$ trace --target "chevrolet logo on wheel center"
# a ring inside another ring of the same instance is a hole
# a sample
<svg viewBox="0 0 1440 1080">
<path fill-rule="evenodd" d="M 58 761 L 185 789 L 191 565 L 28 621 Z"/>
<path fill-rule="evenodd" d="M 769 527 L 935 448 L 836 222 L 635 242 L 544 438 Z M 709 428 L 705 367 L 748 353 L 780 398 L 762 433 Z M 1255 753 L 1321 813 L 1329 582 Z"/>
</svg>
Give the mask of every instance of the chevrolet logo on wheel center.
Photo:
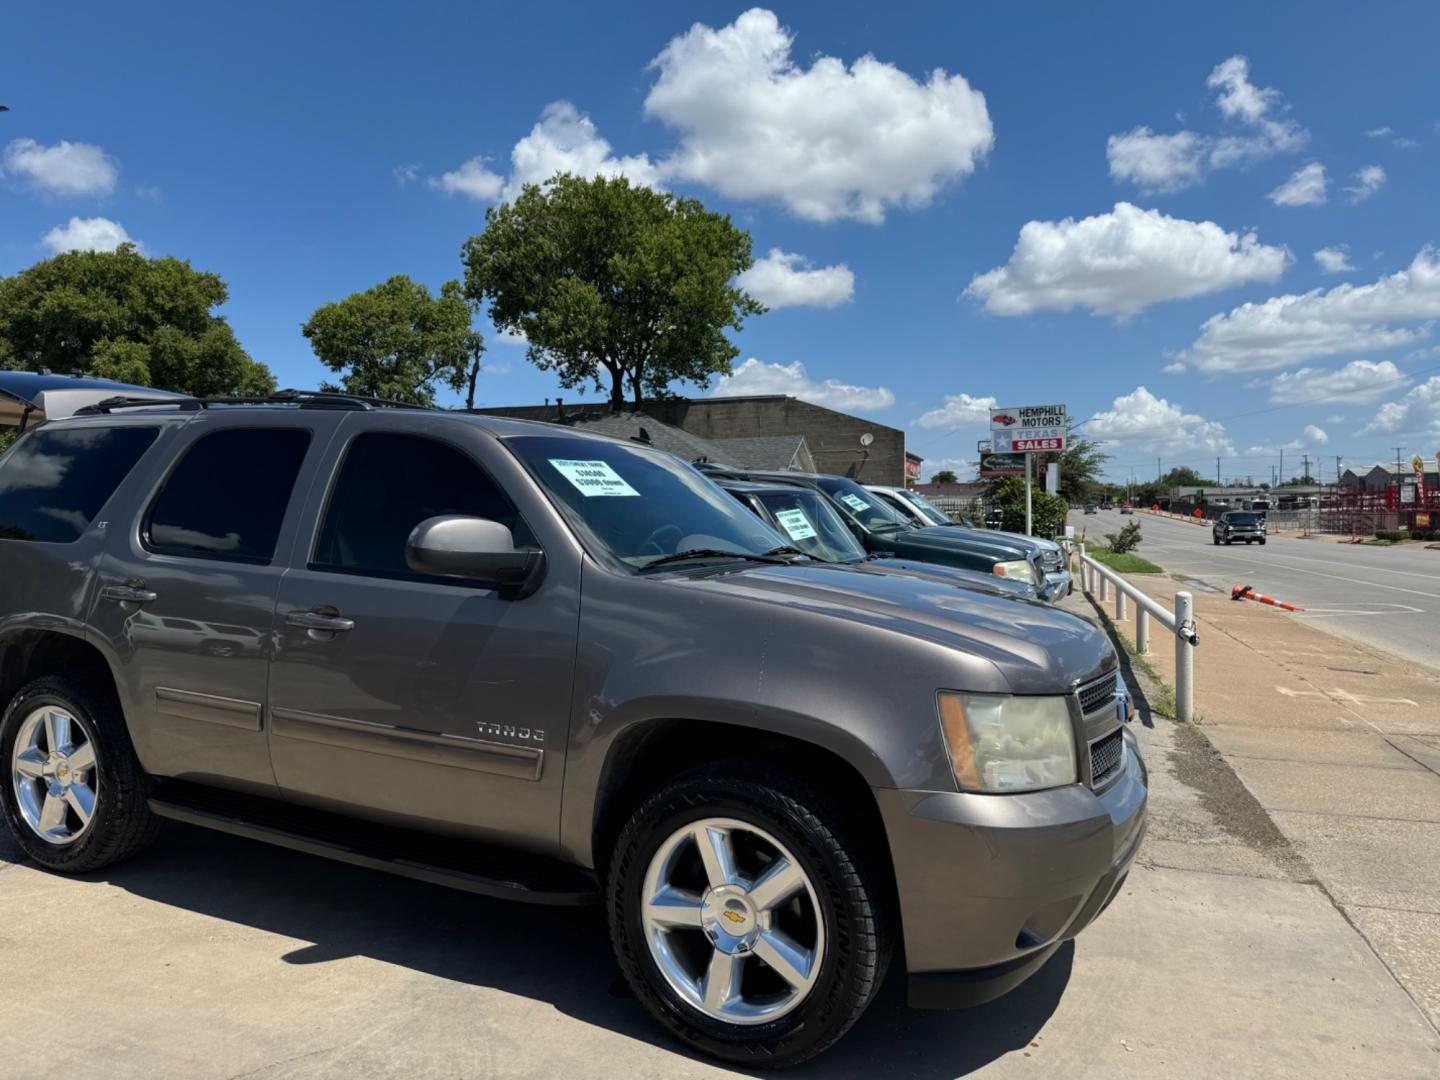
<svg viewBox="0 0 1440 1080">
<path fill-rule="evenodd" d="M 1064 451 L 1067 426 L 1066 405 L 1047 405 L 1016 408 L 991 408 L 991 440 L 993 453 L 1021 453 L 1043 451 Z"/>
</svg>

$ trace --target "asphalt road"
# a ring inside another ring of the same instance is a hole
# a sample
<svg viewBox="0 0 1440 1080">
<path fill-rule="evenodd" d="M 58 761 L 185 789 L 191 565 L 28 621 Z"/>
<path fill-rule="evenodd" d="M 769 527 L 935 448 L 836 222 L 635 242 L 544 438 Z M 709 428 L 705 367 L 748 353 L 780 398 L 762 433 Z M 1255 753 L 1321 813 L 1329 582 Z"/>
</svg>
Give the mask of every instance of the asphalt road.
<svg viewBox="0 0 1440 1080">
<path fill-rule="evenodd" d="M 1382 547 L 1340 543 L 1336 537 L 1301 538 L 1271 535 L 1266 545 L 1213 546 L 1209 528 L 1142 513 L 1131 517 L 1104 510 L 1097 515 L 1071 514 L 1070 523 L 1097 540 L 1132 520 L 1141 521 L 1143 540 L 1137 553 L 1160 565 L 1169 575 L 1188 580 L 1193 588 L 1209 587 L 1228 593 L 1235 584 L 1252 586 L 1256 591 L 1307 609 L 1304 613 L 1286 616 L 1311 622 L 1316 627 L 1440 671 L 1440 553 L 1420 546 Z"/>
</svg>

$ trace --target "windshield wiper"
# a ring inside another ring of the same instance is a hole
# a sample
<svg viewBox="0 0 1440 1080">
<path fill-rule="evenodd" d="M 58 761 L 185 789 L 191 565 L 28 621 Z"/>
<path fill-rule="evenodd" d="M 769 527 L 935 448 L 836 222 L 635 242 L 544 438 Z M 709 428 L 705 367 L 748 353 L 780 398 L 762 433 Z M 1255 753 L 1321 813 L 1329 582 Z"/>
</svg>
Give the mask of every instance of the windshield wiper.
<svg viewBox="0 0 1440 1080">
<path fill-rule="evenodd" d="M 777 552 L 797 550 L 789 548 L 778 548 L 773 551 L 762 554 L 747 553 L 720 549 L 695 548 L 660 556 L 642 565 L 641 570 L 648 570 L 668 564 L 700 558 L 722 558 L 743 561 L 752 561 L 780 565 L 790 565 L 790 559 L 778 557 Z"/>
<path fill-rule="evenodd" d="M 793 546 L 787 545 L 783 545 L 768 550 L 762 554 L 767 557 L 785 555 L 797 555 L 808 559 L 813 557 L 806 552 Z"/>
</svg>

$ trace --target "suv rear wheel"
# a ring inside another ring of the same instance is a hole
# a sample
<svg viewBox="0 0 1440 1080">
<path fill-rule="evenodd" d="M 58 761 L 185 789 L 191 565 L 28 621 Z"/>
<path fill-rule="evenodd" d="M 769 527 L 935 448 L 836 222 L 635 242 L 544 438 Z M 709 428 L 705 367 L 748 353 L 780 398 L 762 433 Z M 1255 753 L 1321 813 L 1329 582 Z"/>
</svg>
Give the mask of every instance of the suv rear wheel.
<svg viewBox="0 0 1440 1080">
<path fill-rule="evenodd" d="M 734 765 L 709 767 L 681 778 L 646 801 L 632 816 L 617 843 L 608 882 L 610 928 L 619 965 L 642 1005 L 673 1035 L 708 1055 L 753 1067 L 780 1067 L 806 1060 L 836 1042 L 869 1005 L 888 965 L 889 946 L 879 884 L 843 816 L 810 787 Z"/>
<path fill-rule="evenodd" d="M 102 868 L 134 855 L 154 839 L 159 823 L 146 806 L 143 775 L 118 708 L 86 685 L 59 677 L 46 677 L 24 686 L 0 719 L 0 761 L 7 772 L 0 790 L 0 810 L 22 850 L 39 865 L 58 872 L 79 873 Z"/>
</svg>

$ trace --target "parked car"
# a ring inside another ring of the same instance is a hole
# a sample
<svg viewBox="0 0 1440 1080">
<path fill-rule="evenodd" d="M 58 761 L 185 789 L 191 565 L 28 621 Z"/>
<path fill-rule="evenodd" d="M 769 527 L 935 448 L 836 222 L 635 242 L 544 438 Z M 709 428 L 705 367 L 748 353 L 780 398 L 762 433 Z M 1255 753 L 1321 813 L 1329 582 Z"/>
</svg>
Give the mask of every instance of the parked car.
<svg viewBox="0 0 1440 1080">
<path fill-rule="evenodd" d="M 1257 513 L 1244 511 L 1228 511 L 1218 515 L 1212 526 L 1212 543 L 1216 545 L 1223 543 L 1229 545 L 1239 540 L 1247 544 L 1257 542 L 1263 546 L 1266 542 L 1264 518 Z"/>
<path fill-rule="evenodd" d="M 928 527 L 946 527 L 976 531 L 974 523 L 962 515 L 953 518 L 937 507 L 922 494 L 907 488 L 876 485 L 868 485 L 866 489 L 884 501 L 893 509 L 920 525 Z M 986 535 L 998 535 L 1010 543 L 1034 549 L 1048 586 L 1058 595 L 1067 595 L 1074 590 L 1064 551 L 1058 543 L 1047 538 L 1000 530 L 986 530 Z"/>
<path fill-rule="evenodd" d="M 1026 599 L 1038 599 L 1038 592 L 1032 584 L 996 575 L 892 557 L 889 552 L 867 552 L 825 496 L 812 488 L 798 485 L 736 481 L 722 478 L 717 483 L 738 501 L 770 524 L 798 548 L 814 558 L 827 562 L 860 567 L 879 573 L 902 573 L 936 582 Z"/>
<path fill-rule="evenodd" d="M 950 566 L 1008 577 L 1035 586 L 1042 599 L 1056 600 L 1063 590 L 1047 582 L 1034 545 L 1020 545 L 998 535 L 938 527 L 922 527 L 892 508 L 851 478 L 816 473 L 751 471 L 713 466 L 707 473 L 713 477 L 808 486 L 824 494 L 868 552 L 889 553 L 895 557 Z"/>
<path fill-rule="evenodd" d="M 345 395 L 286 393 L 244 404 L 184 399 L 169 407 L 110 400 L 27 432 L 0 460 L 0 811 L 27 860 L 54 873 L 93 873 L 142 851 L 169 818 L 492 896 L 563 905 L 604 902 L 618 963 L 640 1005 L 689 1048 L 743 1066 L 796 1064 L 831 1046 L 869 1006 L 893 958 L 905 966 L 913 1005 L 942 1008 L 988 1001 L 1024 981 L 1101 912 L 1120 889 L 1146 829 L 1147 777 L 1132 735 L 1117 717 L 1117 655 L 1098 627 L 1053 607 L 810 558 L 691 466 L 641 444 L 530 422 L 393 407 Z M 137 614 L 198 626 L 160 637 L 136 633 Z M 225 640 L 258 640 L 260 649 L 206 650 L 207 626 Z M 507 932 L 484 918 L 474 934 Z"/>
</svg>

